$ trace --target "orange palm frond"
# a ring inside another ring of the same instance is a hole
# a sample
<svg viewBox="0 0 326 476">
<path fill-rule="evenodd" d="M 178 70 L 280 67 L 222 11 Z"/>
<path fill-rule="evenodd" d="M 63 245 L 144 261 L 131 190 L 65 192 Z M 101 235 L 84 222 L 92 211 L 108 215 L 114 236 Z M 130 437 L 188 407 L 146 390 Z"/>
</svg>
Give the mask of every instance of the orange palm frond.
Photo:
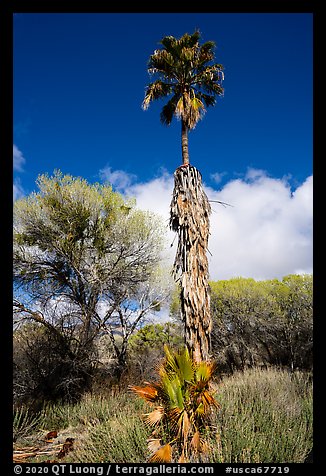
<svg viewBox="0 0 326 476">
<path fill-rule="evenodd" d="M 160 448 L 150 457 L 149 462 L 150 462 L 156 463 L 154 462 L 170 463 L 172 460 L 172 448 L 170 444 L 166 444 Z"/>
<path fill-rule="evenodd" d="M 200 452 L 201 446 L 200 438 L 200 434 L 198 430 L 194 433 L 194 434 L 191 440 L 190 444 L 193 449 L 195 452 L 196 453 Z"/>
<path fill-rule="evenodd" d="M 157 399 L 158 393 L 157 389 L 153 386 L 149 385 L 144 387 L 136 386 L 131 386 L 129 387 L 131 391 L 132 391 L 149 403 L 154 403 Z"/>
<path fill-rule="evenodd" d="M 205 407 L 212 407 L 219 408 L 220 405 L 214 397 L 213 397 L 209 391 L 205 390 L 202 395 L 202 400 L 204 404 Z"/>
<path fill-rule="evenodd" d="M 195 454 L 196 453 L 202 453 L 207 454 L 209 450 L 209 446 L 206 440 L 200 437 L 200 432 L 197 430 L 194 434 L 190 443 L 190 445 L 193 449 Z"/>
<path fill-rule="evenodd" d="M 184 451 L 183 451 L 178 461 L 178 463 L 187 463 L 188 461 L 185 457 Z"/>
</svg>

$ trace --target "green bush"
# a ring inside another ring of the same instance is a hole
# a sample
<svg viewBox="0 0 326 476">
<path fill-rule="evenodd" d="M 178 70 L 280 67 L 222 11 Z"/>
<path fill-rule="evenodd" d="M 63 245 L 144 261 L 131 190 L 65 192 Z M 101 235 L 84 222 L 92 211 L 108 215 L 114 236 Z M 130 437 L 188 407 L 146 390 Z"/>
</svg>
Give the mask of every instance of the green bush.
<svg viewBox="0 0 326 476">
<path fill-rule="evenodd" d="M 221 405 L 221 410 L 216 418 L 216 434 L 213 440 L 213 449 L 212 456 L 214 462 L 243 463 L 264 463 L 303 462 L 312 447 L 312 386 L 306 374 L 298 372 L 293 374 L 288 372 L 271 369 L 266 370 L 252 369 L 241 373 L 239 372 L 223 380 L 217 398 Z"/>
<path fill-rule="evenodd" d="M 234 278 L 210 283 L 211 291 L 211 310 L 213 322 L 212 339 L 212 348 L 213 356 L 225 372 L 231 373 L 235 370 L 243 370 L 249 366 L 271 365 L 287 367 L 291 369 L 312 370 L 313 328 L 313 275 L 290 275 L 285 277 L 280 281 L 276 279 L 261 281 L 256 281 L 251 278 Z"/>
</svg>

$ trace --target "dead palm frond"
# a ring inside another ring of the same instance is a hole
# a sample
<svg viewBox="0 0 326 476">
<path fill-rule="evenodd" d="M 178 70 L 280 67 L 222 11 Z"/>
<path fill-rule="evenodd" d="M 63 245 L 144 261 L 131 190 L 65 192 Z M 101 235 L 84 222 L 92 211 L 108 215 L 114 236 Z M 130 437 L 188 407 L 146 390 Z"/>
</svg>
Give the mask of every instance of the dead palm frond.
<svg viewBox="0 0 326 476">
<path fill-rule="evenodd" d="M 201 175 L 197 169 L 190 165 L 188 142 L 188 132 L 193 129 L 206 112 L 206 108 L 215 105 L 218 97 L 223 95 L 222 81 L 224 80 L 223 65 L 213 62 L 215 44 L 212 40 L 200 45 L 200 33 L 197 29 L 193 34 L 186 33 L 181 37 L 166 36 L 161 41 L 162 49 L 156 49 L 150 57 L 148 64 L 148 72 L 156 78 L 147 86 L 142 106 L 145 111 L 152 101 L 159 100 L 165 97 L 169 99 L 162 109 L 160 116 L 162 124 L 170 125 L 175 116 L 181 123 L 182 166 L 174 172 L 175 183 L 170 210 L 170 227 L 178 234 L 178 245 L 173 274 L 176 280 L 180 283 L 181 311 L 184 324 L 186 345 L 196 361 L 209 360 L 211 324 L 208 276 L 208 262 L 206 254 L 208 250 L 210 204 L 202 186 Z"/>
<path fill-rule="evenodd" d="M 181 166 L 174 172 L 174 186 L 173 195 L 170 207 L 170 228 L 178 234 L 178 245 L 173 270 L 173 274 L 176 281 L 180 282 L 181 311 L 185 329 L 185 341 L 189 351 L 193 353 L 194 358 L 197 362 L 209 359 L 211 325 L 209 287 L 208 280 L 208 264 L 207 255 L 209 232 L 209 217 L 211 213 L 211 207 L 202 185 L 201 173 L 193 166 Z"/>
</svg>

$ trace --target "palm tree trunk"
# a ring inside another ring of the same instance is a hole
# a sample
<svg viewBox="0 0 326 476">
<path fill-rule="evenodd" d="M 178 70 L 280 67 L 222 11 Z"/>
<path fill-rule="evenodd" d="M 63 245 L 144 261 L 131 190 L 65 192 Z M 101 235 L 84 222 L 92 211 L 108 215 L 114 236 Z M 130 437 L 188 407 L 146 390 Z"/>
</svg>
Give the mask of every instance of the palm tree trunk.
<svg viewBox="0 0 326 476">
<path fill-rule="evenodd" d="M 181 143 L 182 141 L 182 153 L 183 165 L 189 165 L 189 158 L 188 139 L 188 128 L 185 123 L 183 119 L 181 122 L 182 126 Z"/>
<path fill-rule="evenodd" d="M 173 274 L 176 281 L 180 283 L 181 313 L 185 328 L 185 343 L 196 362 L 209 360 L 210 340 L 212 325 L 210 311 L 210 302 L 208 278 L 208 262 L 206 253 L 208 249 L 210 204 L 202 186 L 201 173 L 194 167 L 190 165 L 186 167 L 182 166 L 174 172 L 174 188 L 170 211 L 170 228 L 178 234 L 178 246 L 173 269 Z"/>
</svg>

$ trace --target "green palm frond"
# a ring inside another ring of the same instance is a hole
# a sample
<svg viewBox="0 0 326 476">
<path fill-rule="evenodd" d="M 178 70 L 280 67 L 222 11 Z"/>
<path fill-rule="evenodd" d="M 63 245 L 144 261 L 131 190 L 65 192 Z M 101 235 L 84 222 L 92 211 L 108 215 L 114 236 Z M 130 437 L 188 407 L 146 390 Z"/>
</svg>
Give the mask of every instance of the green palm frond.
<svg viewBox="0 0 326 476">
<path fill-rule="evenodd" d="M 184 400 L 181 388 L 181 383 L 178 375 L 172 374 L 172 375 L 167 372 L 164 375 L 162 371 L 161 376 L 161 383 L 163 392 L 161 393 L 168 398 L 164 398 L 166 406 L 169 408 L 175 408 L 173 407 L 184 408 Z"/>
<path fill-rule="evenodd" d="M 161 122 L 166 125 L 170 125 L 175 114 L 176 106 L 178 100 L 176 96 L 174 95 L 162 109 L 160 116 Z"/>
<path fill-rule="evenodd" d="M 167 345 L 165 345 L 164 348 L 166 360 L 164 366 L 164 367 L 168 373 L 176 374 L 178 377 L 182 386 L 185 381 L 189 383 L 193 381 L 195 373 L 194 372 L 194 364 L 190 356 L 188 349 L 183 349 L 180 351 L 173 354 L 170 351 Z"/>
<path fill-rule="evenodd" d="M 198 54 L 200 59 L 200 63 L 205 64 L 210 61 L 214 60 L 214 56 L 215 42 L 211 41 L 207 41 L 202 45 L 201 46 Z"/>
<path fill-rule="evenodd" d="M 166 83 L 161 80 L 156 80 L 156 81 L 148 85 L 145 92 L 145 97 L 142 104 L 142 107 L 145 111 L 149 106 L 150 102 L 154 100 L 161 99 L 159 98 L 165 97 L 170 94 L 171 90 L 171 85 L 170 85 Z"/>
<path fill-rule="evenodd" d="M 207 383 L 211 380 L 214 373 L 216 369 L 216 363 L 214 362 L 201 362 L 197 364 L 196 373 L 196 380 L 199 381 L 203 381 Z"/>
<path fill-rule="evenodd" d="M 176 44 L 176 38 L 170 35 L 165 37 L 160 42 L 169 53 L 174 52 L 174 51 Z"/>
<path fill-rule="evenodd" d="M 190 63 L 191 66 L 191 63 L 189 62 L 194 62 L 196 58 L 196 51 L 194 48 L 190 47 L 185 47 L 181 50 L 179 59 L 186 64 Z"/>
<path fill-rule="evenodd" d="M 182 48 L 188 47 L 193 48 L 198 45 L 198 42 L 200 38 L 200 34 L 199 30 L 196 30 L 194 33 L 189 35 L 188 33 L 184 34 L 180 39 L 176 41 L 178 45 Z"/>
<path fill-rule="evenodd" d="M 187 33 L 178 39 L 172 36 L 166 36 L 160 41 L 164 49 L 157 49 L 150 57 L 148 64 L 148 73 L 157 75 L 159 79 L 147 87 L 142 105 L 143 109 L 147 109 L 151 101 L 174 95 L 163 108 L 160 117 L 162 124 L 170 125 L 174 116 L 183 121 L 189 129 L 193 129 L 205 113 L 205 107 L 211 106 L 216 103 L 216 97 L 223 95 L 223 89 L 221 85 L 223 65 L 217 64 L 211 64 L 214 59 L 214 53 L 215 43 L 211 40 L 199 46 L 200 33 L 197 29 L 192 35 Z"/>
<path fill-rule="evenodd" d="M 201 93 L 197 93 L 198 96 L 202 101 L 205 105 L 206 107 L 213 106 L 216 104 L 216 97 L 212 95 Z"/>
<path fill-rule="evenodd" d="M 174 78 L 175 74 L 174 69 L 176 65 L 175 57 L 169 52 L 165 50 L 156 50 L 150 57 L 148 64 L 148 70 L 149 74 L 161 73 L 164 78 Z"/>
</svg>

